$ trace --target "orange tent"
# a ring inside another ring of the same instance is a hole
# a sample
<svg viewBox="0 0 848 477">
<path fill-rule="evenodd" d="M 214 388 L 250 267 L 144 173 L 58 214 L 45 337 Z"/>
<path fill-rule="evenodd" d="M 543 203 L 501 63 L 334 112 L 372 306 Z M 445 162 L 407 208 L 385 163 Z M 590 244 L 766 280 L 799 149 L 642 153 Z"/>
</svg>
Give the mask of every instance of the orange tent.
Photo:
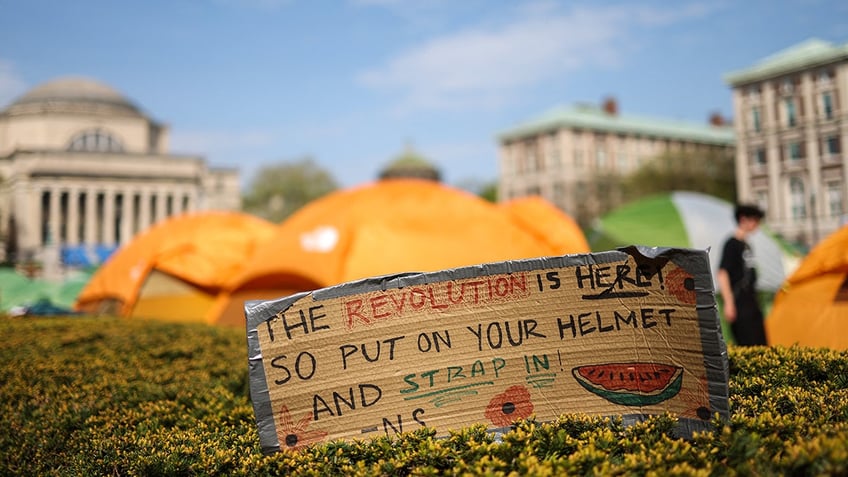
<svg viewBox="0 0 848 477">
<path fill-rule="evenodd" d="M 534 195 L 514 199 L 500 204 L 503 209 L 519 226 L 532 233 L 539 240 L 548 244 L 556 255 L 572 253 L 590 253 L 590 247 L 584 233 L 576 222 L 569 216 L 541 196 Z"/>
<path fill-rule="evenodd" d="M 137 236 L 128 244 L 120 249 L 95 273 L 77 298 L 76 309 L 92 313 L 108 313 L 126 317 L 156 318 L 177 321 L 197 321 L 213 323 L 216 316 L 208 313 L 218 293 L 229 279 L 240 272 L 242 267 L 257 246 L 271 237 L 275 228 L 273 224 L 253 216 L 235 212 L 203 212 L 176 216 L 162 221 Z"/>
<path fill-rule="evenodd" d="M 798 344 L 803 346 L 824 347 L 841 350 L 848 350 L 848 224 L 821 241 L 803 260 L 799 266 L 785 282 L 781 290 L 776 294 L 772 309 L 766 321 L 769 343 L 777 345 L 787 345 Z"/>
<path fill-rule="evenodd" d="M 586 251 L 585 239 L 576 242 L 570 250 L 564 245 L 553 247 L 538 238 L 538 234 L 522 227 L 499 207 L 472 194 L 431 181 L 415 179 L 388 179 L 332 193 L 308 204 L 279 225 L 276 236 L 255 253 L 242 273 L 233 281 L 228 293 L 219 300 L 219 322 L 244 325 L 243 307 L 246 300 L 279 298 L 296 292 L 316 289 L 362 278 L 408 272 L 425 272 L 483 263 Z"/>
</svg>

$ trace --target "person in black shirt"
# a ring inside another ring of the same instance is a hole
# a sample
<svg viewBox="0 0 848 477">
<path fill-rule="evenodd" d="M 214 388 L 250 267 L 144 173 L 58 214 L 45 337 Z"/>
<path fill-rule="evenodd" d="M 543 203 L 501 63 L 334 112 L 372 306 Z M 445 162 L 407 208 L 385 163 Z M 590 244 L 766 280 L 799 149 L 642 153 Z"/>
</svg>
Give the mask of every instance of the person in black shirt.
<svg viewBox="0 0 848 477">
<path fill-rule="evenodd" d="M 730 325 L 736 344 L 742 346 L 767 345 L 763 316 L 756 290 L 757 273 L 755 268 L 753 251 L 745 239 L 757 229 L 764 215 L 763 211 L 756 206 L 741 204 L 736 206 L 734 213 L 737 225 L 733 235 L 724 244 L 717 278 L 722 299 L 725 319 Z"/>
</svg>

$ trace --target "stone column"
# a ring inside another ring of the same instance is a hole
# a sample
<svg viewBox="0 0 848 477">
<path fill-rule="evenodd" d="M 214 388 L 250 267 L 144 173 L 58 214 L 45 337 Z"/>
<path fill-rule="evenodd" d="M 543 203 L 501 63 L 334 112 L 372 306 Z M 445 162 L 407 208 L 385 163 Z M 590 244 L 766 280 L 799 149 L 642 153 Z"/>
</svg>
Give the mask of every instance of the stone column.
<svg viewBox="0 0 848 477">
<path fill-rule="evenodd" d="M 153 193 L 156 197 L 156 208 L 154 212 L 154 223 L 157 223 L 161 221 L 165 218 L 166 193 L 161 190 L 158 190 Z"/>
<path fill-rule="evenodd" d="M 196 192 L 192 190 L 184 192 L 184 196 L 186 199 L 186 207 L 184 208 L 184 212 L 189 213 L 197 211 L 197 201 Z"/>
<path fill-rule="evenodd" d="M 103 232 L 102 244 L 110 246 L 115 244 L 115 195 L 113 189 L 106 189 L 104 196 Z"/>
<path fill-rule="evenodd" d="M 44 238 L 44 224 L 49 222 L 49 213 L 44 204 L 44 194 L 49 190 L 44 187 L 39 187 L 32 183 L 27 194 L 31 199 L 30 205 L 29 209 L 34 212 L 31 216 L 37 218 L 32 223 L 30 236 L 31 240 L 28 249 L 32 250 L 39 249 L 43 246 Z"/>
<path fill-rule="evenodd" d="M 761 99 L 761 126 L 765 139 L 767 163 L 769 204 L 769 222 L 780 231 L 788 221 L 790 214 L 788 202 L 784 200 L 787 196 L 781 193 L 781 185 L 783 164 L 781 163 L 780 144 L 776 135 L 779 128 L 778 113 L 775 108 L 776 97 L 774 93 L 776 86 L 772 81 L 766 81 L 761 84 L 762 88 Z"/>
<path fill-rule="evenodd" d="M 735 131 L 737 139 L 736 155 L 735 160 L 737 191 L 737 198 L 741 201 L 747 201 L 752 194 L 752 190 L 750 178 L 750 162 L 748 156 L 748 145 L 746 141 L 746 123 L 743 119 L 749 111 L 745 111 L 744 106 L 744 90 L 740 88 L 733 89 L 733 101 L 736 118 L 740 118 L 735 125 Z"/>
<path fill-rule="evenodd" d="M 50 194 L 49 211 L 49 220 L 48 224 L 49 236 L 46 244 L 59 244 L 61 240 L 60 233 L 60 199 L 61 193 L 58 188 L 53 187 L 48 189 Z"/>
<path fill-rule="evenodd" d="M 126 189 L 123 193 L 122 213 L 122 218 L 120 236 L 120 245 L 123 245 L 127 243 L 132 239 L 133 233 L 134 209 L 134 192 Z"/>
<path fill-rule="evenodd" d="M 68 204 L 66 226 L 67 226 L 66 241 L 68 245 L 79 245 L 79 213 L 79 188 L 73 187 L 68 190 Z"/>
<path fill-rule="evenodd" d="M 822 226 L 821 220 L 824 216 L 825 205 L 827 201 L 821 178 L 821 164 L 819 154 L 819 138 L 817 134 L 815 111 L 815 100 L 812 75 L 809 71 L 802 74 L 801 79 L 801 101 L 803 101 L 804 115 L 803 119 L 804 139 L 806 147 L 804 151 L 809 180 L 807 193 L 810 198 L 810 204 L 809 216 L 813 242 L 816 242 L 823 237 L 820 230 Z"/>
<path fill-rule="evenodd" d="M 93 246 L 99 242 L 99 238 L 97 234 L 97 190 L 89 187 L 85 191 L 85 218 L 83 243 L 87 246 Z"/>
<path fill-rule="evenodd" d="M 150 197 L 149 189 L 142 189 L 140 193 L 139 227 L 138 233 L 145 231 L 151 224 Z"/>
<path fill-rule="evenodd" d="M 44 228 L 43 224 L 47 222 L 47 210 L 44 205 L 44 196 L 46 189 L 35 184 L 30 184 L 29 190 L 26 192 L 26 196 L 31 199 L 28 203 L 29 207 L 25 207 L 25 211 L 30 211 L 33 215 L 25 216 L 34 218 L 31 224 L 30 231 L 30 249 L 40 248 L 43 244 L 44 234 Z"/>
<path fill-rule="evenodd" d="M 18 259 L 24 259 L 23 254 L 40 244 L 41 210 L 41 200 L 40 189 L 35 188 L 28 178 L 23 178 L 18 184 L 12 184 L 13 198 L 13 211 L 18 240 Z"/>
<path fill-rule="evenodd" d="M 842 181 L 841 188 L 842 216 L 838 218 L 840 226 L 848 224 L 848 122 L 843 121 L 840 126 L 840 157 L 842 165 Z M 848 91 L 847 89 L 843 91 Z"/>
</svg>

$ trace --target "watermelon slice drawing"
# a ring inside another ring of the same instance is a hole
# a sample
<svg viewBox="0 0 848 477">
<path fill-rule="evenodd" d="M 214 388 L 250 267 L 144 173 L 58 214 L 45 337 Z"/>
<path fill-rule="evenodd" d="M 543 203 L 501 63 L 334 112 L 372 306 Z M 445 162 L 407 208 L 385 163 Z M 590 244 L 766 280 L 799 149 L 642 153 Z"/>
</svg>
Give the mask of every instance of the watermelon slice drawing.
<svg viewBox="0 0 848 477">
<path fill-rule="evenodd" d="M 631 406 L 640 406 L 657 404 L 673 397 L 679 393 L 682 383 L 683 367 L 657 363 L 636 363 L 610 363 L 579 366 L 572 369 L 572 374 L 580 385 L 589 391 L 615 404 Z"/>
</svg>

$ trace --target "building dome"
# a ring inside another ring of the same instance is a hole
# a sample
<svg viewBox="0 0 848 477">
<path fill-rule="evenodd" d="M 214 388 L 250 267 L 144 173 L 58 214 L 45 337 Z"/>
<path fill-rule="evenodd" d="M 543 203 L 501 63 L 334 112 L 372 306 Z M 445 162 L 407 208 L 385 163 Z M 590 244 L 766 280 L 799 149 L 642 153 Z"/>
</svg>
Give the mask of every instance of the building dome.
<svg viewBox="0 0 848 477">
<path fill-rule="evenodd" d="M 94 80 L 82 77 L 62 77 L 42 84 L 35 87 L 14 101 L 3 113 L 10 115 L 15 115 L 52 112 L 89 113 L 99 114 L 143 116 L 138 107 L 118 91 L 109 86 Z"/>
<path fill-rule="evenodd" d="M 379 174 L 379 179 L 408 178 L 415 178 L 431 180 L 438 182 L 441 180 L 441 173 L 435 166 L 426 159 L 415 152 L 411 146 L 408 144 L 403 153 L 398 156 L 382 169 Z"/>
</svg>

